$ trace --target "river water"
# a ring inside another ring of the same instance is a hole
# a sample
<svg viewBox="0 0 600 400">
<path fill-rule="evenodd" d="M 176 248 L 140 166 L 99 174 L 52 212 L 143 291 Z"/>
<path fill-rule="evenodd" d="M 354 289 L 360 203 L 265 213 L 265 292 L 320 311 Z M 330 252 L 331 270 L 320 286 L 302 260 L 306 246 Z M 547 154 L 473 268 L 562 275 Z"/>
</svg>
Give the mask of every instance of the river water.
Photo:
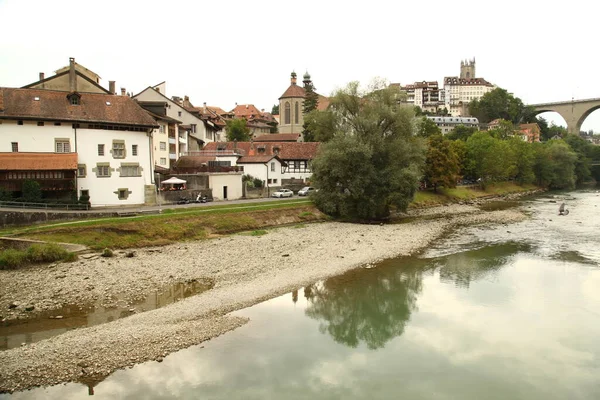
<svg viewBox="0 0 600 400">
<path fill-rule="evenodd" d="M 437 242 L 418 257 L 387 260 L 370 269 L 361 268 L 235 313 L 252 319 L 247 325 L 203 344 L 169 355 L 162 363 L 150 362 L 116 372 L 97 385 L 70 384 L 5 395 L 0 398 L 22 399 L 41 398 L 80 399 L 92 393 L 99 399 L 156 399 L 169 398 L 198 399 L 596 399 L 600 398 L 600 194 L 592 190 L 532 198 L 517 204 L 532 216 L 519 224 L 464 228 Z M 568 216 L 558 216 L 558 207 L 564 200 L 570 212 Z"/>
</svg>

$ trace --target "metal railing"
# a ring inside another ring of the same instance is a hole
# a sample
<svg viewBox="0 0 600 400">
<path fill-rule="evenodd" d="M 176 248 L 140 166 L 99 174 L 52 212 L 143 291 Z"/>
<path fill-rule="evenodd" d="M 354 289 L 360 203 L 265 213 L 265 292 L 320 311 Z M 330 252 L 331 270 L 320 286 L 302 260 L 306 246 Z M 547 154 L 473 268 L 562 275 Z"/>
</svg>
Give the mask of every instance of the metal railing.
<svg viewBox="0 0 600 400">
<path fill-rule="evenodd" d="M 9 201 L 0 201 L 0 207 L 5 208 L 37 209 L 69 210 L 89 210 L 90 206 L 87 204 L 78 204 L 76 203 L 72 204 L 50 203 L 19 202 Z"/>
</svg>

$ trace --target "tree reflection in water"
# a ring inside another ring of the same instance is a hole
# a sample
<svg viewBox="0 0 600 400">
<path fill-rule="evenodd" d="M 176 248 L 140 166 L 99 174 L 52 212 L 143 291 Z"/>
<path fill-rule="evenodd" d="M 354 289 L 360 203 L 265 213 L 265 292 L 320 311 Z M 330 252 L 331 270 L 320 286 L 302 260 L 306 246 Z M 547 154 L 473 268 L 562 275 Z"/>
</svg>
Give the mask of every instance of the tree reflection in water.
<svg viewBox="0 0 600 400">
<path fill-rule="evenodd" d="M 313 285 L 306 287 L 304 293 L 309 301 L 305 314 L 311 318 L 321 320 L 320 331 L 329 333 L 335 341 L 354 348 L 362 341 L 371 349 L 381 348 L 391 339 L 402 334 L 412 311 L 416 308 L 415 303 L 422 286 L 422 271 L 415 268 L 399 268 L 395 266 L 381 266 L 376 269 L 358 269 Z"/>
<path fill-rule="evenodd" d="M 328 332 L 336 342 L 355 348 L 363 341 L 371 349 L 383 348 L 389 340 L 402 334 L 412 312 L 417 311 L 416 300 L 422 289 L 423 274 L 439 271 L 440 281 L 449 282 L 459 287 L 468 288 L 472 280 L 478 280 L 494 273 L 507 264 L 510 257 L 521 251 L 528 251 L 529 245 L 510 242 L 502 244 L 486 246 L 481 249 L 458 253 L 436 258 L 424 259 L 406 257 L 381 262 L 375 269 L 358 269 L 336 277 L 305 287 L 304 294 L 308 301 L 305 312 L 308 317 L 321 321 L 319 328 L 322 333 Z"/>
<path fill-rule="evenodd" d="M 471 282 L 479 280 L 496 272 L 506 265 L 511 257 L 519 252 L 526 251 L 530 251 L 530 246 L 527 244 L 511 242 L 506 243 L 486 246 L 480 249 L 454 254 L 447 256 L 434 259 L 434 265 L 439 268 L 440 274 L 440 280 L 443 282 L 452 282 L 458 287 L 469 288 Z"/>
</svg>

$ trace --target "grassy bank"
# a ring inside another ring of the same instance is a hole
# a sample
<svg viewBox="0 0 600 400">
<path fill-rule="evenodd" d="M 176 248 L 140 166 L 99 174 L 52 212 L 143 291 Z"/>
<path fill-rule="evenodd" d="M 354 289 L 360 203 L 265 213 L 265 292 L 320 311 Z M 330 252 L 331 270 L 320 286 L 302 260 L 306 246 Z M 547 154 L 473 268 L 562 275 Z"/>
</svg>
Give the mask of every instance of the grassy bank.
<svg viewBox="0 0 600 400">
<path fill-rule="evenodd" d="M 76 255 L 53 243 L 49 243 L 47 244 L 36 244 L 29 246 L 26 250 L 11 249 L 13 248 L 4 249 L 0 254 L 0 269 L 12 269 L 21 267 L 25 265 L 40 263 L 47 263 L 59 261 L 72 261 L 76 259 Z"/>
<path fill-rule="evenodd" d="M 518 185 L 512 182 L 502 182 L 486 186 L 485 191 L 477 186 L 463 186 L 451 189 L 442 188 L 436 193 L 429 190 L 417 192 L 413 201 L 409 207 L 416 208 L 432 206 L 487 197 L 499 196 L 512 193 L 519 193 L 539 189 L 534 185 Z"/>
<path fill-rule="evenodd" d="M 220 205 L 192 208 L 169 209 L 160 214 L 121 218 L 110 218 L 76 221 L 42 225 L 6 230 L 0 234 L 52 242 L 60 242 L 81 244 L 96 250 L 107 248 L 118 249 L 165 245 L 190 240 L 199 240 L 220 235 L 248 231 L 255 235 L 266 234 L 265 228 L 287 224 L 300 224 L 306 222 L 326 220 L 326 216 L 319 212 L 309 199 L 288 202 L 270 201 L 248 204 Z M 474 186 L 449 189 L 440 189 L 437 194 L 432 191 L 418 191 L 410 208 L 425 207 L 479 198 L 522 192 L 536 189 L 534 185 L 522 186 L 508 182 L 491 185 L 484 190 Z"/>
<path fill-rule="evenodd" d="M 97 251 L 106 248 L 119 249 L 166 245 L 171 243 L 203 239 L 219 235 L 243 231 L 259 230 L 266 227 L 320 220 L 326 218 L 306 199 L 300 202 L 263 203 L 249 207 L 244 205 L 204 207 L 200 208 L 168 210 L 161 214 L 127 218 L 110 218 L 45 225 L 16 229 L 6 232 L 13 237 L 21 237 L 45 241 L 81 244 Z"/>
</svg>

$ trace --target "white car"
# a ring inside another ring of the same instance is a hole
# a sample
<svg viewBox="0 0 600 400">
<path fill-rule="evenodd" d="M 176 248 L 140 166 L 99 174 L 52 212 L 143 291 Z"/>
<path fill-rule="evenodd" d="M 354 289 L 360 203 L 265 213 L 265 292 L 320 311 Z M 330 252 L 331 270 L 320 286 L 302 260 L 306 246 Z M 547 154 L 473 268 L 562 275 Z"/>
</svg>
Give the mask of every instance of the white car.
<svg viewBox="0 0 600 400">
<path fill-rule="evenodd" d="M 273 197 L 280 198 L 287 197 L 291 197 L 293 196 L 293 192 L 291 190 L 287 189 L 279 189 L 270 196 Z"/>
<path fill-rule="evenodd" d="M 298 195 L 301 196 L 306 196 L 315 191 L 315 188 L 311 187 L 305 187 L 298 191 Z"/>
</svg>

